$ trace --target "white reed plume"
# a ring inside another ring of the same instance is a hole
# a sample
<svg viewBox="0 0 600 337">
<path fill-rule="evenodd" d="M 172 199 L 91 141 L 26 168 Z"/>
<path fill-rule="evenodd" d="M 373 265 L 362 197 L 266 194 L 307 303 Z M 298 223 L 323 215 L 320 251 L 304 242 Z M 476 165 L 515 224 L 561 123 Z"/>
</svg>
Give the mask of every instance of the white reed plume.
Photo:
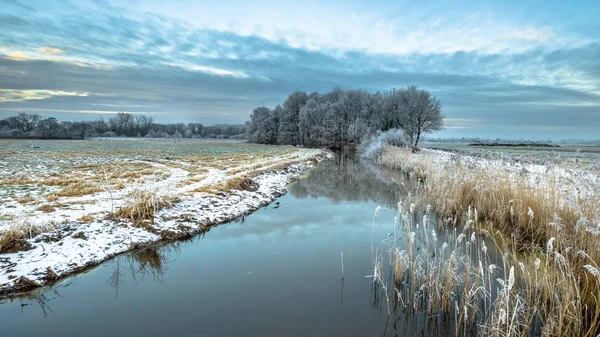
<svg viewBox="0 0 600 337">
<path fill-rule="evenodd" d="M 375 214 L 374 212 L 375 217 L 378 217 L 381 210 L 381 206 L 377 206 L 376 210 L 375 208 Z"/>
<path fill-rule="evenodd" d="M 554 261 L 556 265 L 561 266 L 568 267 L 568 262 L 565 257 L 561 254 L 557 252 L 554 252 Z"/>
<path fill-rule="evenodd" d="M 501 324 L 505 324 L 506 320 L 506 311 L 502 308 L 500 308 L 499 313 L 499 319 L 501 323 Z"/>
<path fill-rule="evenodd" d="M 474 243 L 475 243 L 476 237 L 476 233 L 474 232 L 472 232 L 471 237 L 471 242 Z"/>
<path fill-rule="evenodd" d="M 484 241 L 482 241 L 482 251 L 484 254 L 485 256 L 487 253 L 487 246 L 486 246 Z"/>
<path fill-rule="evenodd" d="M 416 204 L 412 203 L 410 205 L 410 213 L 412 214 L 414 213 L 415 205 Z"/>
<path fill-rule="evenodd" d="M 435 230 L 432 229 L 432 238 L 435 244 L 436 241 L 437 243 L 437 236 Z"/>
<path fill-rule="evenodd" d="M 597 279 L 600 283 L 600 270 L 591 265 L 584 265 L 584 269 L 597 278 Z"/>
<path fill-rule="evenodd" d="M 532 209 L 528 207 L 528 213 L 527 213 L 531 220 L 533 220 L 534 214 L 533 210 Z"/>
<path fill-rule="evenodd" d="M 473 220 L 468 220 L 466 223 L 464 228 L 463 231 L 465 231 L 469 229 L 470 229 L 474 222 Z"/>
<path fill-rule="evenodd" d="M 511 266 L 509 273 L 508 284 L 507 286 L 508 290 L 511 290 L 513 286 L 515 281 L 514 266 Z"/>
<path fill-rule="evenodd" d="M 535 261 L 535 269 L 538 270 L 541 262 L 542 261 L 538 258 L 536 258 Z"/>
<path fill-rule="evenodd" d="M 457 240 L 456 238 L 457 243 L 461 243 L 463 239 L 465 236 L 462 232 L 457 238 Z"/>
<path fill-rule="evenodd" d="M 547 245 L 547 253 L 548 255 L 552 253 L 553 251 L 553 244 L 556 238 L 552 237 L 548 240 Z"/>
</svg>

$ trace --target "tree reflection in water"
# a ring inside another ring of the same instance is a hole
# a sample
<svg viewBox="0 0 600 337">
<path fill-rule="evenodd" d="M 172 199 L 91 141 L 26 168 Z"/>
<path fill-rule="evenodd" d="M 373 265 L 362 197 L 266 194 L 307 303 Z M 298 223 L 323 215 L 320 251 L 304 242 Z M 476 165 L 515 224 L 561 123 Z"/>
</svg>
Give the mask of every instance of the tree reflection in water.
<svg viewBox="0 0 600 337">
<path fill-rule="evenodd" d="M 112 261 L 114 269 L 107 282 L 111 287 L 115 288 L 115 296 L 118 298 L 120 287 L 129 274 L 137 285 L 138 279 L 142 280 L 150 275 L 154 281 L 158 281 L 162 283 L 161 279 L 168 269 L 168 264 L 180 254 L 180 246 L 184 241 L 177 241 L 165 245 L 148 247 L 140 250 L 119 256 Z"/>
<path fill-rule="evenodd" d="M 295 197 L 300 199 L 324 197 L 333 200 L 336 204 L 343 201 L 358 202 L 372 202 L 392 208 L 396 207 L 397 202 L 407 195 L 409 191 L 414 190 L 416 182 L 408 179 L 405 174 L 397 170 L 390 170 L 377 166 L 373 162 L 345 153 L 341 153 L 332 160 L 320 162 L 318 167 L 310 172 L 306 177 L 289 186 L 288 190 Z M 331 173 L 337 170 L 337 174 Z"/>
</svg>

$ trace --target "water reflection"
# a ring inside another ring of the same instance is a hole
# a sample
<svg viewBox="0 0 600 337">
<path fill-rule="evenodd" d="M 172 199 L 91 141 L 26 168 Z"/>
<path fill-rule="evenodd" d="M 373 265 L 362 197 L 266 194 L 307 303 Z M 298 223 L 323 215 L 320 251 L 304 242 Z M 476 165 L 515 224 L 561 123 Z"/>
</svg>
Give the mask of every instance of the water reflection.
<svg viewBox="0 0 600 337">
<path fill-rule="evenodd" d="M 393 209 L 399 200 L 407 195 L 408 191 L 415 187 L 414 181 L 407 179 L 406 175 L 399 171 L 390 170 L 376 165 L 369 161 L 342 153 L 332 160 L 321 163 L 305 177 L 289 187 L 289 192 L 298 199 L 324 197 L 337 203 L 344 202 L 373 202 Z"/>
<path fill-rule="evenodd" d="M 181 242 L 174 242 L 167 245 L 155 246 L 146 248 L 127 254 L 119 256 L 110 262 L 113 267 L 113 271 L 106 283 L 115 289 L 115 297 L 119 297 L 119 289 L 127 276 L 131 276 L 132 280 L 137 284 L 138 278 L 143 279 L 151 275 L 153 281 L 163 282 L 160 280 L 167 270 L 170 262 L 179 255 Z"/>
</svg>

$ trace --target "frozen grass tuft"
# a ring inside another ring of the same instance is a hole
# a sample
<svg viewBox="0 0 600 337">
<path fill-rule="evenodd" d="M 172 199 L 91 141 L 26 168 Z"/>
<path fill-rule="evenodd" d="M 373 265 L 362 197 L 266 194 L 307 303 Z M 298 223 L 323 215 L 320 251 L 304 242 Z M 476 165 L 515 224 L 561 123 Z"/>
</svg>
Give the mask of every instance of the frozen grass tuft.
<svg viewBox="0 0 600 337">
<path fill-rule="evenodd" d="M 40 234 L 49 232 L 55 229 L 50 225 L 33 225 L 26 219 L 16 219 L 18 220 L 13 220 L 8 229 L 0 233 L 0 254 L 14 253 L 31 249 L 33 247 L 26 241 Z"/>
<path fill-rule="evenodd" d="M 154 220 L 155 213 L 162 208 L 170 207 L 175 203 L 180 201 L 179 197 L 172 194 L 164 193 L 158 191 L 154 189 L 144 188 L 146 189 L 136 189 L 129 193 L 125 200 L 125 205 L 124 205 L 112 215 L 117 218 L 123 218 L 132 220 L 135 226 L 146 226 L 152 224 Z"/>
</svg>

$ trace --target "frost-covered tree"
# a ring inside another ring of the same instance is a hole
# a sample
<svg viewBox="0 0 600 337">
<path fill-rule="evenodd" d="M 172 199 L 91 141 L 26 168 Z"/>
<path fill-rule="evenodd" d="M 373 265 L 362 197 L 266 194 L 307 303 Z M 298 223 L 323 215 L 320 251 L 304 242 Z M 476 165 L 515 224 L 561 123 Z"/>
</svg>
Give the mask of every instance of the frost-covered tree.
<svg viewBox="0 0 600 337">
<path fill-rule="evenodd" d="M 288 96 L 283 105 L 283 112 L 279 118 L 278 143 L 283 144 L 290 144 L 295 145 L 304 143 L 300 137 L 299 122 L 300 111 L 308 100 L 308 95 L 302 91 L 296 91 Z"/>
<path fill-rule="evenodd" d="M 406 123 L 404 129 L 413 143 L 413 146 L 417 147 L 422 133 L 428 133 L 442 129 L 444 125 L 443 120 L 444 117 L 441 113 L 441 105 L 438 99 L 425 90 L 420 90 L 415 86 L 409 86 L 404 92 L 406 103 Z"/>
<path fill-rule="evenodd" d="M 248 131 L 248 137 L 249 141 L 259 143 L 270 144 L 273 138 L 272 133 L 273 124 L 271 126 L 273 112 L 268 108 L 263 106 L 254 109 L 250 117 L 251 120 Z"/>
<path fill-rule="evenodd" d="M 381 131 L 396 130 L 403 130 L 412 145 L 417 145 L 422 134 L 441 129 L 443 125 L 440 102 L 428 92 L 414 87 L 407 88 L 395 89 L 383 94 L 378 92 L 372 94 L 363 90 L 353 90 L 345 91 L 339 88 L 323 94 L 315 92 L 308 95 L 304 92 L 298 91 L 288 96 L 282 107 L 278 106 L 272 111 L 265 107 L 254 109 L 247 127 L 249 140 L 253 142 L 272 144 L 272 143 L 312 146 L 324 146 L 337 148 L 348 145 L 356 145 L 369 136 Z"/>
</svg>

